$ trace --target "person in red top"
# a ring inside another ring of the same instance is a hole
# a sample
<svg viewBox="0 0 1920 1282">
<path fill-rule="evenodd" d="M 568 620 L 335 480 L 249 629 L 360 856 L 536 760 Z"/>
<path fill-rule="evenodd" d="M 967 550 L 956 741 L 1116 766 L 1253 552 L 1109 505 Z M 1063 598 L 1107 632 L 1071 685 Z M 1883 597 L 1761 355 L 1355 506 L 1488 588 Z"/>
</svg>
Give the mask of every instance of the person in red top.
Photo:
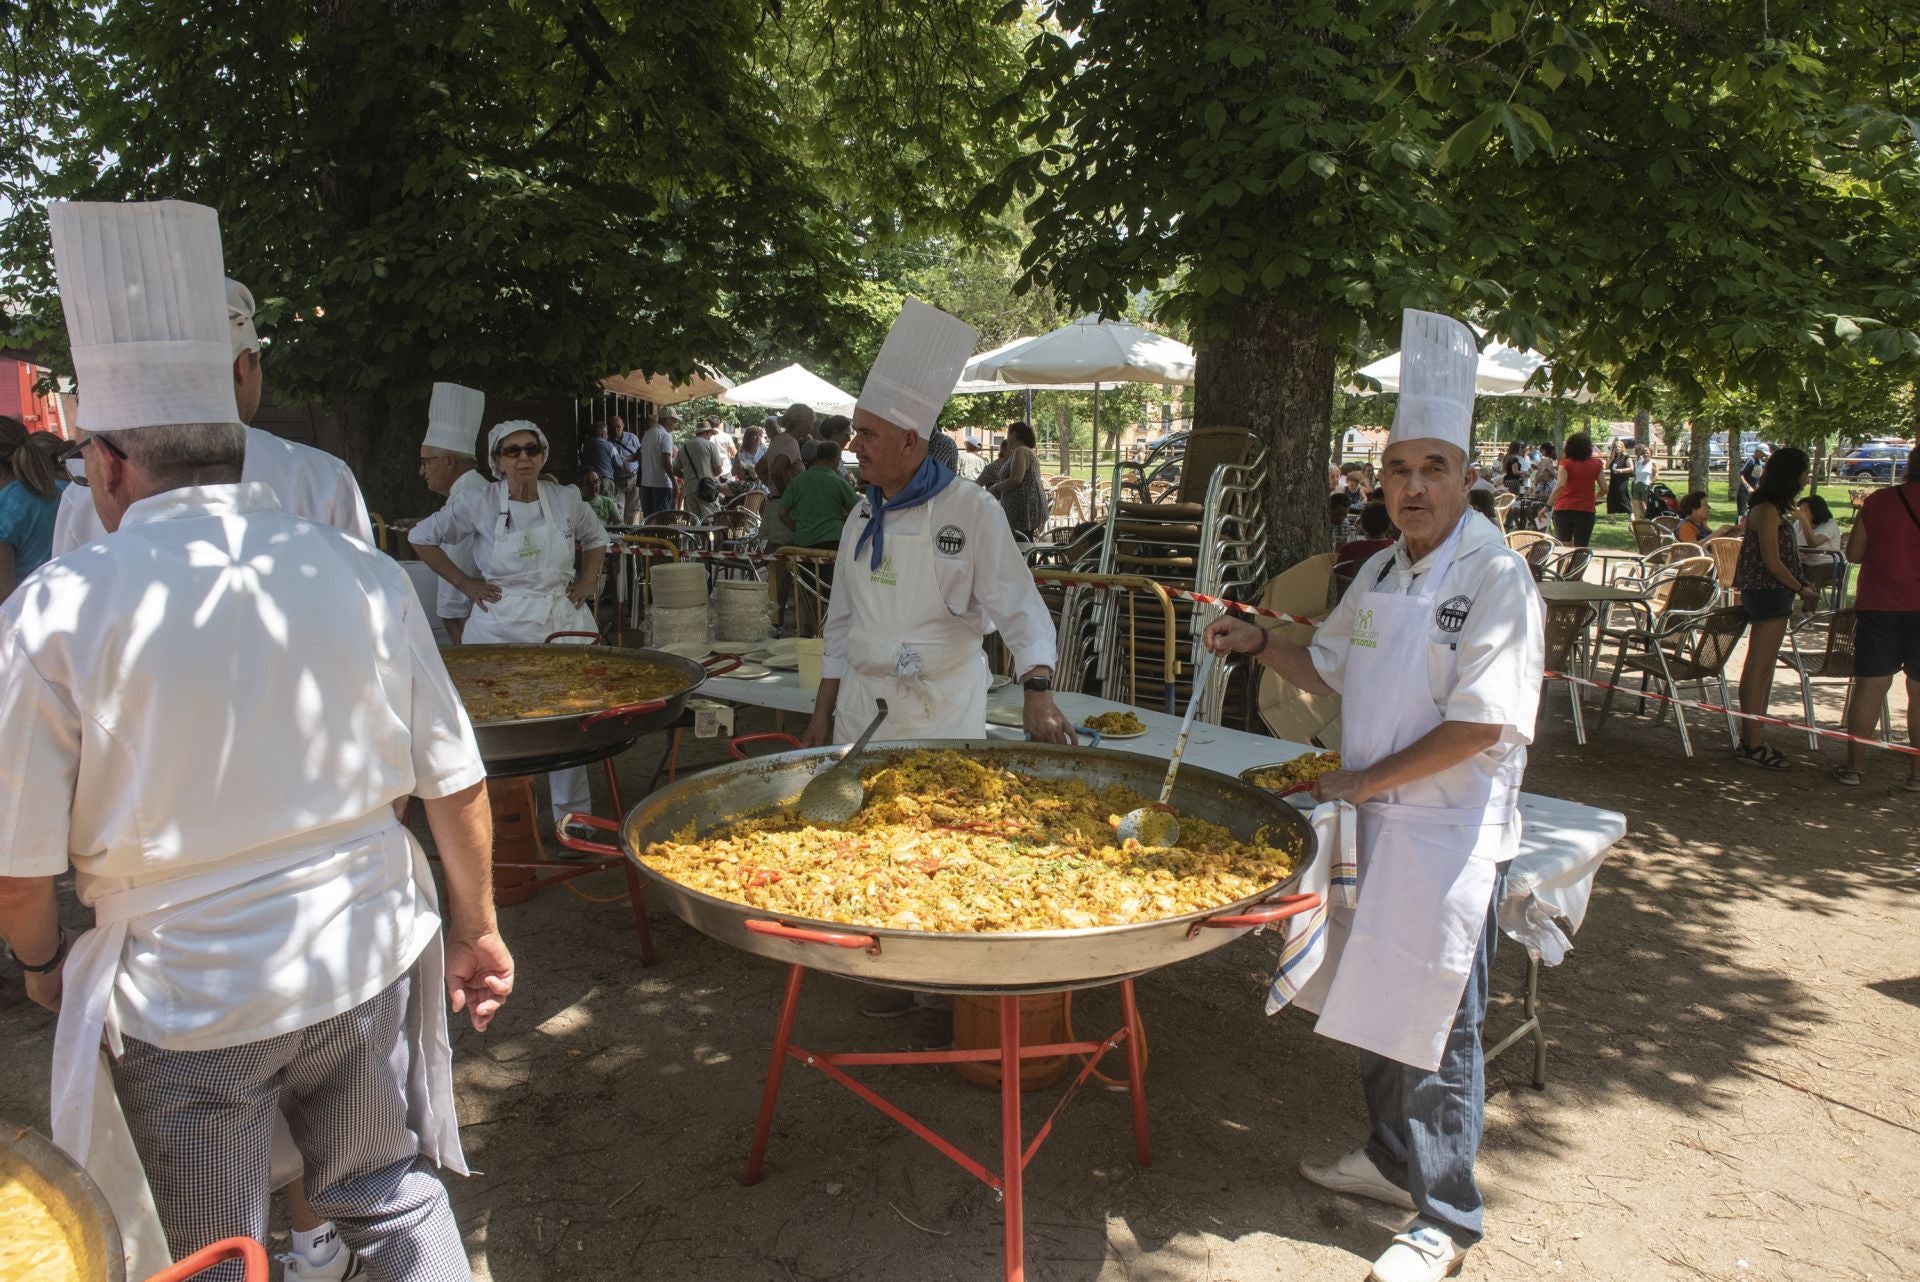
<svg viewBox="0 0 1920 1282">
<path fill-rule="evenodd" d="M 1606 463 L 1595 455 L 1592 441 L 1588 435 L 1582 433 L 1567 437 L 1557 471 L 1556 482 L 1549 496 L 1555 537 L 1562 543 L 1580 547 L 1589 545 L 1595 521 L 1596 506 L 1605 493 L 1603 477 Z"/>
<path fill-rule="evenodd" d="M 1904 483 L 1870 494 L 1861 508 L 1845 549 L 1848 561 L 1863 566 L 1856 603 L 1854 679 L 1848 702 L 1848 732 L 1860 738 L 1870 737 L 1894 676 L 1903 671 L 1906 677 L 1908 742 L 1920 742 L 1920 585 L 1920 447 L 1909 456 Z M 1851 786 L 1860 784 L 1865 744 L 1849 742 L 1846 764 L 1836 772 L 1837 782 Z M 1905 789 L 1920 793 L 1920 759 L 1910 758 Z"/>
</svg>

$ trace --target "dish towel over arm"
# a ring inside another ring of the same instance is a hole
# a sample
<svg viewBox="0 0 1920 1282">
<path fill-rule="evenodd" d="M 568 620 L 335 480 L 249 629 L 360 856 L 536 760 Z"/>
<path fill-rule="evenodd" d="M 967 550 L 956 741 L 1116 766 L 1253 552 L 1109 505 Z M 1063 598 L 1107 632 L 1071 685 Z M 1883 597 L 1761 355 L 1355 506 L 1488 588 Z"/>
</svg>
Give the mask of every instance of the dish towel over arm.
<svg viewBox="0 0 1920 1282">
<path fill-rule="evenodd" d="M 1291 1003 L 1325 960 L 1328 911 L 1330 907 L 1351 909 L 1357 905 L 1357 811 L 1345 801 L 1320 804 L 1310 815 L 1319 850 L 1328 856 L 1316 859 L 1296 890 L 1321 895 L 1321 906 L 1285 921 L 1282 950 L 1265 1005 L 1266 1014 L 1273 1015 Z"/>
</svg>

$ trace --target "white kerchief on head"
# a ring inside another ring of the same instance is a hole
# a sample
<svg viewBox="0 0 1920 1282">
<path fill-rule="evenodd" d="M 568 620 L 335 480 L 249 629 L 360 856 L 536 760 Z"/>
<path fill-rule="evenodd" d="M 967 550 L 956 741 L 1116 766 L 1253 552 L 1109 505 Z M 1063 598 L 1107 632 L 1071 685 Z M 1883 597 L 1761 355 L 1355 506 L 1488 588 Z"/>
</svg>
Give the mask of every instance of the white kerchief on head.
<svg viewBox="0 0 1920 1282">
<path fill-rule="evenodd" d="M 1469 452 L 1479 348 L 1472 329 L 1461 321 L 1441 314 L 1411 309 L 1404 311 L 1400 356 L 1400 399 L 1387 444 L 1419 439 L 1438 439 Z"/>
<path fill-rule="evenodd" d="M 508 420 L 497 424 L 490 429 L 488 436 L 488 456 L 490 457 L 496 452 L 501 441 L 506 437 L 518 432 L 529 432 L 535 435 L 543 448 L 549 447 L 549 443 L 543 431 L 530 420 Z"/>
<path fill-rule="evenodd" d="M 213 208 L 170 200 L 126 203 L 58 202 L 48 208 L 53 252 L 79 393 L 76 426 L 95 432 L 187 423 L 240 423 L 232 369 L 235 356 L 228 313 L 218 217 Z"/>
<path fill-rule="evenodd" d="M 423 445 L 471 457 L 484 414 L 485 396 L 483 392 L 452 383 L 437 382 L 433 385 L 428 414 L 428 426 Z"/>
<path fill-rule="evenodd" d="M 260 343 L 254 323 L 254 300 L 249 289 L 243 284 L 229 277 L 225 279 L 226 299 L 232 354 L 236 359 L 242 352 L 259 350 Z"/>
<path fill-rule="evenodd" d="M 871 369 L 856 406 L 896 426 L 914 431 L 923 439 L 930 438 L 939 417 L 980 337 L 977 329 L 911 296 L 905 303 Z"/>
</svg>

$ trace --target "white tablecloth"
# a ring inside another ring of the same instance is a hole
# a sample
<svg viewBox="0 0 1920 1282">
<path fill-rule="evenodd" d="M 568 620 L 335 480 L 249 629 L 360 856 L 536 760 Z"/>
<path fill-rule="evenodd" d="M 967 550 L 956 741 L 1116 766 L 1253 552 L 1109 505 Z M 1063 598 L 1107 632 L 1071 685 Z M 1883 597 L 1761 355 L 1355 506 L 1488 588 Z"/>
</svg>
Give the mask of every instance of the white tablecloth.
<svg viewBox="0 0 1920 1282">
<path fill-rule="evenodd" d="M 1503 931 L 1549 965 L 1558 964 L 1583 921 L 1595 877 L 1613 844 L 1626 833 L 1624 815 L 1554 798 L 1523 792 L 1520 803 L 1523 828 L 1520 855 L 1510 864 L 1499 916 Z M 1232 776 L 1253 766 L 1283 762 L 1315 748 L 1196 721 L 1185 756 L 1185 763 Z M 1149 731 L 1138 739 L 1102 742 L 1102 750 L 1127 751 L 1167 760 L 1181 718 L 1074 693 L 1056 695 L 1060 708 L 1078 723 L 1100 712 L 1122 710 L 1136 714 Z M 799 688 L 797 673 L 779 672 L 758 680 L 710 679 L 699 690 L 703 696 L 804 715 L 812 710 L 814 695 Z M 1015 686 L 992 694 L 989 704 L 1018 708 L 1022 694 Z M 991 738 L 1022 739 L 1018 729 L 989 727 Z"/>
</svg>

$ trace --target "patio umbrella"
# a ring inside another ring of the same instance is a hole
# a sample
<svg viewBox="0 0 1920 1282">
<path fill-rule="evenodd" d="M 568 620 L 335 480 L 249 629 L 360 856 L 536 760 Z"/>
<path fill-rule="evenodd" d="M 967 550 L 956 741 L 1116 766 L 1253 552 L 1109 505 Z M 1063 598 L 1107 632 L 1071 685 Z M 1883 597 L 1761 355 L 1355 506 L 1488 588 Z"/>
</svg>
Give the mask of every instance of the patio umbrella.
<svg viewBox="0 0 1920 1282">
<path fill-rule="evenodd" d="M 718 399 L 725 405 L 783 408 L 794 404 L 805 404 L 824 415 L 851 414 L 856 398 L 796 363 L 733 387 L 721 393 Z"/>
<path fill-rule="evenodd" d="M 1480 396 L 1523 396 L 1544 398 L 1554 396 L 1548 387 L 1527 385 L 1535 372 L 1549 366 L 1545 357 L 1533 351 L 1514 348 L 1497 340 L 1485 341 L 1480 353 L 1475 379 L 1476 394 Z M 1398 393 L 1400 357 L 1397 351 L 1364 367 L 1358 373 L 1379 382 L 1381 393 Z M 1344 389 L 1353 394 L 1374 395 L 1373 390 L 1356 383 Z M 1585 403 L 1593 398 L 1585 389 L 1567 399 Z M 1484 336 L 1476 327 L 1475 334 Z"/>
<path fill-rule="evenodd" d="M 662 406 L 675 405 L 699 398 L 716 395 L 732 387 L 732 383 L 724 377 L 705 371 L 698 372 L 686 382 L 675 382 L 665 375 L 646 376 L 641 370 L 633 370 L 623 375 L 615 375 L 601 380 L 601 389 L 605 392 L 641 399 Z"/>
</svg>

